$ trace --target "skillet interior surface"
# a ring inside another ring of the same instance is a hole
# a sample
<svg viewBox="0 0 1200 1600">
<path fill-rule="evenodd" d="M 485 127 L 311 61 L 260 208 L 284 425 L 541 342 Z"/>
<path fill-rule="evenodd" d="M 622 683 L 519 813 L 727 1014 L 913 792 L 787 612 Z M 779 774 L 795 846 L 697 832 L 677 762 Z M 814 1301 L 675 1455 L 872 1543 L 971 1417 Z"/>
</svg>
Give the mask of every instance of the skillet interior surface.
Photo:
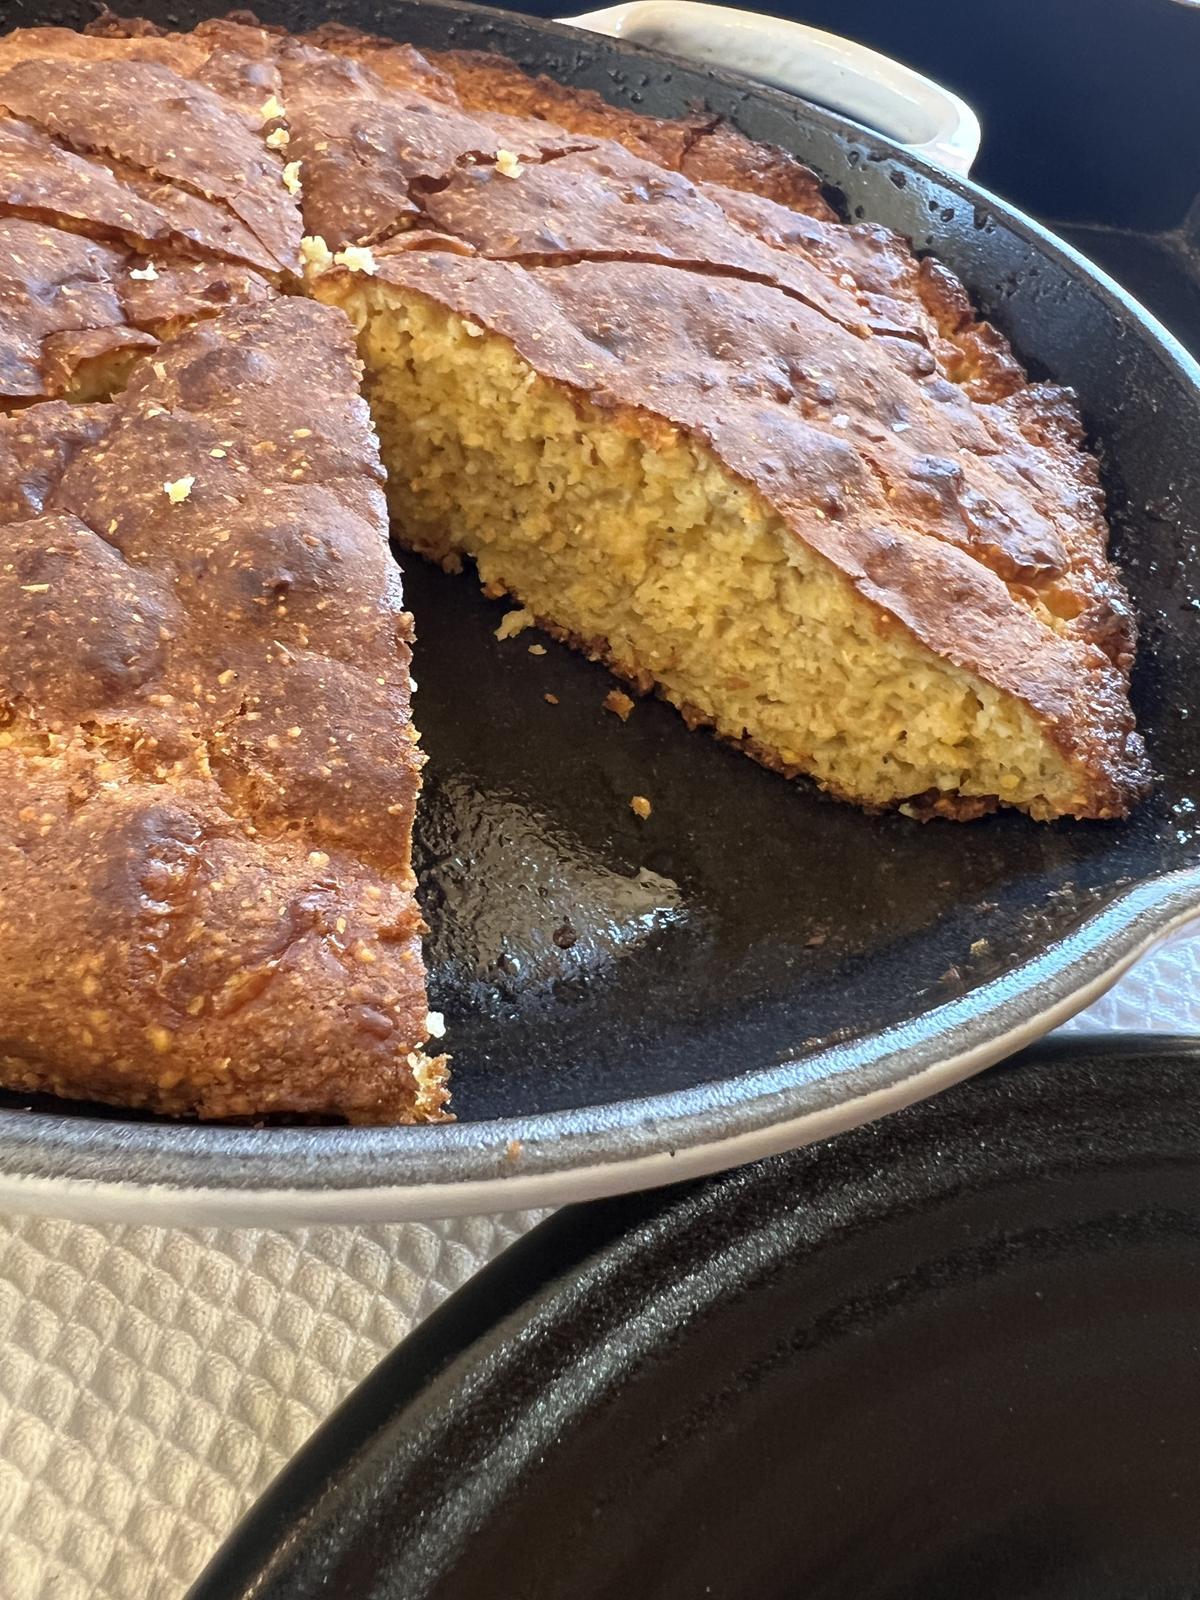
<svg viewBox="0 0 1200 1600">
<path fill-rule="evenodd" d="M 530 634 L 501 644 L 493 637 L 504 608 L 481 598 L 475 585 L 407 560 L 405 584 L 419 626 L 417 719 L 430 757 L 417 844 L 430 941 L 431 1002 L 449 1016 L 458 1126 L 435 1130 L 214 1130 L 126 1126 L 118 1165 L 100 1127 L 115 1115 L 82 1106 L 74 1122 L 58 1103 L 11 1099 L 0 1113 L 0 1165 L 19 1171 L 182 1181 L 179 1156 L 201 1183 L 238 1183 L 451 1181 L 504 1170 L 506 1140 L 520 1136 L 529 1170 L 682 1143 L 683 1102 L 644 1098 L 700 1094 L 708 1136 L 781 1117 L 780 1091 L 790 1115 L 891 1083 L 936 1059 L 951 1005 L 962 1049 L 1038 1012 L 1034 986 L 1079 987 L 1065 967 L 1091 949 L 1094 976 L 1134 947 L 1133 906 L 1140 892 L 1140 938 L 1153 931 L 1167 895 L 1144 886 L 1196 868 L 1199 737 L 1194 664 L 1200 657 L 1200 392 L 1195 368 L 1119 293 L 1009 208 L 834 116 L 786 96 L 610 41 L 500 12 L 413 0 L 378 6 L 306 0 L 260 6 L 262 17 L 300 28 L 333 17 L 430 48 L 483 47 L 647 113 L 678 116 L 700 100 L 750 134 L 794 150 L 827 180 L 847 215 L 893 226 L 955 269 L 1036 374 L 1074 385 L 1103 464 L 1118 557 L 1135 598 L 1143 639 L 1133 698 L 1159 778 L 1154 795 L 1127 824 L 1036 824 L 1009 814 L 962 826 L 866 816 L 762 770 L 647 700 L 624 725 L 601 708 L 609 677 L 547 640 L 545 657 L 529 655 Z M 4 25 L 88 21 L 90 6 L 37 1 L 6 13 Z M 177 27 L 224 8 L 145 0 L 138 12 Z M 1176 882 L 1172 913 L 1200 900 L 1200 879 Z M 650 796 L 654 815 L 644 824 L 628 808 L 632 794 Z M 902 1051 L 877 1036 L 900 1026 Z M 472 1141 L 468 1124 L 484 1121 L 490 1136 Z"/>
</svg>

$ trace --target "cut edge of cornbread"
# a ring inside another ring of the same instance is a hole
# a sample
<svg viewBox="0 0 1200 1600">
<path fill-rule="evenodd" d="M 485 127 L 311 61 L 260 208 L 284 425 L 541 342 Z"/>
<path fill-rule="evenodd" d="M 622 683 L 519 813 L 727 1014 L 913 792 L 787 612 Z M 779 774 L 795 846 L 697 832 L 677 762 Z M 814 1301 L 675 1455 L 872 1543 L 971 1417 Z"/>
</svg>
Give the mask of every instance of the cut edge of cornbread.
<svg viewBox="0 0 1200 1600">
<path fill-rule="evenodd" d="M 824 790 L 861 805 L 970 819 L 1003 804 L 1040 818 L 1122 816 L 1129 793 L 1062 747 L 1029 704 L 925 648 L 897 619 L 864 602 L 838 568 L 806 544 L 754 488 L 729 472 L 705 444 L 648 413 L 597 407 L 565 385 L 540 375 L 505 338 L 416 291 L 361 273 L 333 272 L 313 280 L 316 297 L 343 306 L 356 326 L 369 399 L 388 472 L 391 512 L 403 543 L 446 566 L 471 557 L 487 590 L 515 596 L 549 630 L 645 690 L 652 687 L 684 713 L 786 775 L 808 773 Z"/>
</svg>

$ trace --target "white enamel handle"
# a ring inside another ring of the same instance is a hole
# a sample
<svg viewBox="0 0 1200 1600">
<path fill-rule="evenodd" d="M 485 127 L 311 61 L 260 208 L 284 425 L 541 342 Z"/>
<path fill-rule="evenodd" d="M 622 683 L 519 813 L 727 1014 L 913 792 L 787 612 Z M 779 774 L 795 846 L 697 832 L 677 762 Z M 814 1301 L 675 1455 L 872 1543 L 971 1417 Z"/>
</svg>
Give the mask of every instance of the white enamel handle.
<svg viewBox="0 0 1200 1600">
<path fill-rule="evenodd" d="M 693 0 L 630 0 L 623 4 L 559 20 L 573 26 L 657 48 L 721 68 L 733 70 L 836 110 L 879 132 L 938 165 L 965 176 L 978 152 L 981 134 L 977 116 L 965 101 L 916 71 L 857 43 L 803 24 Z"/>
</svg>

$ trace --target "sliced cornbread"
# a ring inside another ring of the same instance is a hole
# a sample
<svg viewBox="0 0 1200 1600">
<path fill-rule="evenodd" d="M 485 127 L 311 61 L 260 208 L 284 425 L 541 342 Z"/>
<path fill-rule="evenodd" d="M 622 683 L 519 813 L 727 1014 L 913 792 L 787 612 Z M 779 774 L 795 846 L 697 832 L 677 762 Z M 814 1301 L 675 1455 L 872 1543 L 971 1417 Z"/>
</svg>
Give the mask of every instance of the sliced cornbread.
<svg viewBox="0 0 1200 1600">
<path fill-rule="evenodd" d="M 254 28 L 218 25 L 204 38 L 132 30 L 98 40 L 58 29 L 26 30 L 0 38 L 0 333 L 0 585 L 11 623 L 0 646 L 0 966 L 6 990 L 0 1078 L 8 1086 L 202 1116 L 331 1115 L 364 1121 L 419 1121 L 444 1116 L 446 1062 L 427 1042 L 442 1029 L 426 1003 L 410 849 L 420 763 L 408 709 L 411 629 L 389 549 L 379 461 L 346 320 L 280 290 L 299 286 L 300 187 L 278 124 L 277 41 Z"/>
<path fill-rule="evenodd" d="M 420 768 L 408 708 L 409 625 L 387 539 L 379 469 L 346 322 L 334 313 L 295 298 L 223 313 L 168 342 L 136 366 L 118 399 L 95 407 L 33 406 L 0 422 L 0 593 L 9 622 L 0 649 L 0 962 L 6 985 L 0 1076 L 10 1086 L 211 1116 L 337 1114 L 356 1120 L 418 1120 L 436 1116 L 445 1099 L 445 1061 L 431 1057 L 409 842 Z"/>
<path fill-rule="evenodd" d="M 337 186 L 336 243 L 370 247 L 311 287 L 356 320 L 401 538 L 444 561 L 471 555 L 489 588 L 509 590 L 549 626 L 786 772 L 805 771 L 846 799 L 962 818 L 1008 804 L 1040 817 L 1123 815 L 1147 778 L 1126 695 L 1136 630 L 1108 557 L 1102 502 L 1069 395 L 1028 382 L 1003 338 L 976 317 L 958 282 L 885 229 L 837 224 L 815 185 L 788 184 L 783 159 L 747 161 L 743 143 L 709 123 L 664 128 L 470 55 L 438 60 L 464 106 L 496 133 L 495 159 L 454 109 L 431 119 L 412 97 L 411 60 L 381 42 L 330 29 L 323 40 L 409 95 L 396 125 L 422 127 L 419 170 L 410 165 L 398 204 L 370 165 Z M 582 139 L 576 147 L 532 146 L 531 120 Z M 425 130 L 431 120 L 458 127 L 457 150 L 433 147 Z M 521 136 L 502 137 L 497 110 L 523 116 Z M 423 83 L 419 94 L 448 100 L 447 85 Z"/>
<path fill-rule="evenodd" d="M 780 769 L 809 772 L 834 793 L 868 804 L 970 816 L 1004 802 L 1039 816 L 1120 816 L 1143 781 L 1143 759 L 1125 692 L 1131 640 L 1126 607 L 1103 557 L 1088 469 L 1072 443 L 1073 417 L 1061 393 L 1042 391 L 1036 421 L 1073 487 L 1057 495 L 1054 469 L 1038 477 L 1021 402 L 981 410 L 950 382 L 917 380 L 891 359 L 871 363 L 869 345 L 775 288 L 657 265 L 612 262 L 531 268 L 434 251 L 382 254 L 374 276 L 336 270 L 316 279 L 315 293 L 345 307 L 359 328 L 369 396 L 390 470 L 391 510 L 409 543 L 440 561 L 473 557 L 486 584 L 512 592 L 545 623 Z"/>
</svg>

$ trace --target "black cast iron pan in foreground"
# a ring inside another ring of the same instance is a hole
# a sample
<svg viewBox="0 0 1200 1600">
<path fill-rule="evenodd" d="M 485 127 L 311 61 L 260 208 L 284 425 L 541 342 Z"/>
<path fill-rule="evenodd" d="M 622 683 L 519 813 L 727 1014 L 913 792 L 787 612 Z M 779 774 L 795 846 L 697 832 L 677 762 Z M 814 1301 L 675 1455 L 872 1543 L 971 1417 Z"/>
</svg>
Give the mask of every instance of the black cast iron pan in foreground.
<svg viewBox="0 0 1200 1600">
<path fill-rule="evenodd" d="M 549 1203 L 668 1181 L 785 1149 L 899 1107 L 1005 1055 L 1088 1001 L 1156 938 L 1200 908 L 1195 660 L 1200 639 L 1200 372 L 1171 338 L 1111 282 L 1012 208 L 839 118 L 787 96 L 588 34 L 458 4 L 301 1 L 263 5 L 267 18 L 307 27 L 329 15 L 429 47 L 485 47 L 649 113 L 682 114 L 697 100 L 809 161 L 839 194 L 846 212 L 894 226 L 955 268 L 1035 371 L 1074 385 L 1103 458 L 1117 545 L 1144 626 L 1135 702 L 1160 777 L 1154 796 L 1127 825 L 1036 825 L 1014 815 L 958 827 L 863 815 L 761 770 L 648 702 L 624 726 L 602 710 L 606 674 L 552 646 L 544 658 L 492 637 L 502 612 L 461 581 L 409 562 L 406 583 L 420 633 L 418 717 L 430 757 L 418 842 L 435 1006 L 449 1017 L 458 1124 L 433 1129 L 223 1128 L 169 1125 L 16 1100 L 0 1111 L 0 1197 L 5 1205 L 160 1220 L 269 1222 L 425 1215 Z M 8 21 L 86 21 L 83 1 L 31 0 Z M 141 0 L 146 14 L 185 27 L 209 9 L 202 4 Z M 651 796 L 654 815 L 644 824 L 629 809 L 632 794 Z"/>
<path fill-rule="evenodd" d="M 938 1098 L 827 1143 L 698 1184 L 559 1212 L 471 1281 L 374 1372 L 284 1472 L 192 1593 L 191 1600 L 920 1600 L 1188 1600 L 1200 1594 L 1200 1046 L 1196 1041 L 1113 1038 L 1044 1046 Z"/>
</svg>

